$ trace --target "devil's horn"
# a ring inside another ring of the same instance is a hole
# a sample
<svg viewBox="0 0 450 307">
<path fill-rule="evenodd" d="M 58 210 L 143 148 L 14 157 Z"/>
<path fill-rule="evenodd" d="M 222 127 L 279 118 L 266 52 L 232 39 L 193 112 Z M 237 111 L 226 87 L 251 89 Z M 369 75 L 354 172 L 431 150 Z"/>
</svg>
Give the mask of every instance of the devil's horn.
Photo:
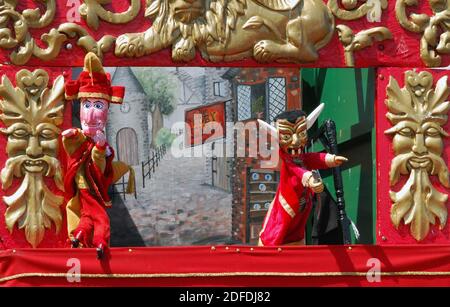
<svg viewBox="0 0 450 307">
<path fill-rule="evenodd" d="M 317 119 L 324 108 L 324 103 L 321 103 L 307 118 L 307 129 L 309 130 L 314 124 Z"/>
</svg>

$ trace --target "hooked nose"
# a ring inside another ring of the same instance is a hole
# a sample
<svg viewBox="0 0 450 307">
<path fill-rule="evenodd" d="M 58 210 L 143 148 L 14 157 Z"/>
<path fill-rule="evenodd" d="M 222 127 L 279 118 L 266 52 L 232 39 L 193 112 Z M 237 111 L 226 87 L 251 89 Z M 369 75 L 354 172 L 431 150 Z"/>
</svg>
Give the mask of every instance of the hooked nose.
<svg viewBox="0 0 450 307">
<path fill-rule="evenodd" d="M 298 135 L 294 133 L 293 136 L 293 140 L 292 145 L 297 146 L 299 145 L 301 140 L 300 139 Z"/>
<path fill-rule="evenodd" d="M 86 118 L 88 122 L 89 123 L 90 123 L 95 119 L 93 110 L 89 110 L 91 111 L 88 111 L 86 115 L 87 115 Z"/>
<path fill-rule="evenodd" d="M 29 143 L 27 148 L 26 151 L 27 156 L 31 157 L 32 158 L 39 158 L 43 156 L 43 152 L 41 147 L 39 144 L 38 137 L 34 136 L 31 136 L 29 140 Z"/>
<path fill-rule="evenodd" d="M 424 155 L 428 153 L 427 149 L 425 145 L 424 137 L 422 133 L 417 133 L 415 137 L 414 146 L 413 144 L 412 150 L 415 154 L 420 155 Z"/>
</svg>

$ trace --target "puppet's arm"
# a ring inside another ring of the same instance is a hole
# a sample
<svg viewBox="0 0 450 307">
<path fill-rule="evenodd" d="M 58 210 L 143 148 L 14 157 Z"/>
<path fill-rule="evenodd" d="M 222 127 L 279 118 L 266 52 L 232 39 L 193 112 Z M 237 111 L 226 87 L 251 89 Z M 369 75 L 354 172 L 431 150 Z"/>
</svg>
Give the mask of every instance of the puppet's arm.
<svg viewBox="0 0 450 307">
<path fill-rule="evenodd" d="M 106 145 L 100 146 L 97 145 L 93 147 L 91 155 L 92 159 L 96 165 L 101 171 L 103 173 L 104 173 L 106 166 Z"/>
<path fill-rule="evenodd" d="M 71 128 L 62 132 L 62 140 L 63 146 L 65 150 L 69 156 L 73 154 L 86 140 L 86 136 L 82 133 L 80 129 L 76 128 Z"/>
<path fill-rule="evenodd" d="M 344 157 L 332 154 L 326 153 L 306 153 L 305 152 L 303 161 L 304 159 L 305 166 L 310 169 L 323 169 L 335 167 L 340 165 L 344 162 L 348 161 L 348 159 Z"/>
<path fill-rule="evenodd" d="M 105 134 L 101 131 L 97 131 L 95 138 L 96 144 L 93 148 L 91 155 L 92 159 L 97 166 L 101 171 L 103 173 L 104 173 L 106 166 L 106 138 Z"/>
</svg>

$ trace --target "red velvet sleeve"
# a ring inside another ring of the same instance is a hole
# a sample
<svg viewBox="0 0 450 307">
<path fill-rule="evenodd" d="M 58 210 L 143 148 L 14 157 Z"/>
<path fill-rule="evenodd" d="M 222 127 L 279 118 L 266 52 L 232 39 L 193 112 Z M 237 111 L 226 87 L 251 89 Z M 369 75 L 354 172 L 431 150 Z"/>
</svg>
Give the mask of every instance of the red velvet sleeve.
<svg viewBox="0 0 450 307">
<path fill-rule="evenodd" d="M 303 156 L 303 161 L 305 165 L 309 170 L 316 169 L 326 169 L 330 167 L 326 165 L 325 158 L 327 154 L 328 153 L 305 153 Z"/>
<path fill-rule="evenodd" d="M 302 180 L 304 174 L 310 170 L 308 170 L 303 168 L 299 166 L 298 166 L 291 168 L 291 170 L 300 181 Z"/>
</svg>

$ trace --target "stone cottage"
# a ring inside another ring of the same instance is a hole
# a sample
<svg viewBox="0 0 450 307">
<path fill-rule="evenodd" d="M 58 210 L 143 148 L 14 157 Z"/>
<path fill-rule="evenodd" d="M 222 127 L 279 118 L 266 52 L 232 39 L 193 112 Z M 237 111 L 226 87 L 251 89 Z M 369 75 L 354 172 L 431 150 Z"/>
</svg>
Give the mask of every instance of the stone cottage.
<svg viewBox="0 0 450 307">
<path fill-rule="evenodd" d="M 144 161 L 148 160 L 150 149 L 150 141 L 149 120 L 148 116 L 146 95 L 140 84 L 129 67 L 119 67 L 110 69 L 112 85 L 121 85 L 126 87 L 124 101 L 122 105 L 112 106 L 109 111 L 109 118 L 106 131 L 108 142 L 115 150 L 117 159 L 132 165 L 136 168 Z"/>
</svg>

